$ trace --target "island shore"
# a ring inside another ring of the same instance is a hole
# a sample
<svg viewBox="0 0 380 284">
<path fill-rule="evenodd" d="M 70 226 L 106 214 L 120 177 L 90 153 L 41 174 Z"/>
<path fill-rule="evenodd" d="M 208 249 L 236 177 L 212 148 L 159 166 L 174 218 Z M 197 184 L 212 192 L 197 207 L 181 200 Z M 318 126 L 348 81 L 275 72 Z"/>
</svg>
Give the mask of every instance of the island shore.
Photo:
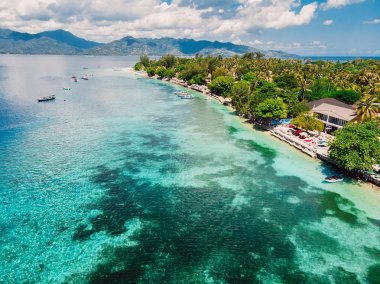
<svg viewBox="0 0 380 284">
<path fill-rule="evenodd" d="M 268 130 L 270 135 L 278 140 L 283 142 L 311 157 L 331 165 L 344 173 L 344 174 L 353 178 L 359 179 L 371 185 L 375 189 L 380 189 L 380 179 L 367 174 L 363 172 L 356 172 L 354 173 L 345 171 L 337 166 L 335 162 L 329 158 L 327 149 L 316 149 L 316 148 L 296 140 L 296 139 L 282 133 L 275 129 L 268 129 L 257 124 L 250 122 L 242 117 L 237 115 L 241 123 L 250 128 L 255 126 Z M 188 85 L 187 83 L 176 78 L 168 79 L 166 78 L 162 79 L 157 76 L 149 77 L 145 71 L 136 71 L 132 68 L 127 68 L 127 72 L 147 78 L 160 80 L 161 81 L 174 84 L 206 96 L 207 98 L 212 99 L 225 106 L 231 110 L 231 112 L 237 112 L 232 106 L 230 101 L 220 96 L 213 94 L 206 86 L 192 85 Z"/>
</svg>

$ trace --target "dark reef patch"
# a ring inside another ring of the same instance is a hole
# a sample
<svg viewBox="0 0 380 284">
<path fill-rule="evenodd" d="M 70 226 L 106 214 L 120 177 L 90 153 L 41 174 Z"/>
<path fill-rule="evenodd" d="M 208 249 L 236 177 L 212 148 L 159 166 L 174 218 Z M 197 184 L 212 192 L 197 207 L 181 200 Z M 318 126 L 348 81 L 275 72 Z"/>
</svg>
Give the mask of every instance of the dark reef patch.
<svg viewBox="0 0 380 284">
<path fill-rule="evenodd" d="M 235 144 L 239 147 L 247 150 L 248 151 L 254 151 L 260 153 L 261 156 L 265 159 L 267 164 L 270 165 L 274 163 L 274 158 L 275 158 L 277 154 L 275 150 L 271 148 L 263 146 L 259 144 L 252 140 L 237 139 Z"/>
<path fill-rule="evenodd" d="M 105 165 L 98 167 L 91 179 L 95 186 L 103 189 L 104 194 L 92 204 L 88 204 L 87 209 L 99 211 L 100 215 L 89 217 L 86 223 L 79 222 L 73 236 L 75 241 L 85 241 L 97 232 L 105 232 L 112 237 L 126 233 L 126 221 L 139 218 L 143 225 L 130 239 L 136 242 L 136 246 L 111 246 L 104 248 L 99 257 L 99 264 L 87 277 L 91 283 L 201 283 L 205 281 L 205 273 L 217 282 L 234 283 L 261 283 L 260 274 L 273 275 L 285 283 L 324 283 L 328 279 L 305 273 L 298 267 L 295 247 L 289 237 L 296 232 L 310 250 L 320 249 L 327 253 L 337 254 L 341 246 L 337 240 L 318 231 L 298 230 L 305 223 L 319 222 L 324 217 L 333 217 L 353 225 L 357 225 L 356 214 L 341 210 L 337 204 L 342 204 L 346 209 L 354 206 L 336 194 L 315 188 L 311 190 L 306 182 L 295 176 L 279 176 L 272 166 L 277 155 L 276 151 L 248 140 L 235 140 L 236 146 L 244 150 L 257 152 L 264 160 L 264 165 L 252 160 L 252 169 L 228 163 L 229 168 L 211 173 L 204 173 L 194 177 L 205 186 L 185 186 L 177 182 L 164 185 L 150 176 L 153 171 L 165 177 L 194 168 L 218 166 L 224 161 L 216 161 L 212 154 L 203 156 L 183 152 L 179 143 L 168 134 L 145 134 L 133 137 L 133 143 L 126 142 L 120 151 L 125 166 L 113 169 Z M 250 201 L 237 206 L 233 205 L 237 192 L 223 186 L 219 180 L 230 176 L 238 181 L 240 197 Z M 341 268 L 334 268 L 331 273 L 336 280 L 356 280 L 356 275 Z M 289 202 L 295 196 L 298 202 Z"/>
<path fill-rule="evenodd" d="M 367 280 L 369 284 L 380 284 L 380 263 L 378 264 L 373 265 L 368 268 L 367 276 Z"/>
<path fill-rule="evenodd" d="M 238 132 L 239 130 L 236 128 L 232 126 L 229 126 L 228 128 L 230 136 L 231 135 L 232 135 Z"/>
</svg>

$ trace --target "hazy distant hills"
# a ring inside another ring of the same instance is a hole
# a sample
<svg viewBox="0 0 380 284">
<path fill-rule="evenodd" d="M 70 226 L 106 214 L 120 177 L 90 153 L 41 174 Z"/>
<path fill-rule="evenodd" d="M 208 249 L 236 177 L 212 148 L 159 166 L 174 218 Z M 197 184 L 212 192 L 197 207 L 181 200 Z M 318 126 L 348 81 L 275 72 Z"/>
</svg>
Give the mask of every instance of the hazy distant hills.
<svg viewBox="0 0 380 284">
<path fill-rule="evenodd" d="M 3 53 L 28 54 L 75 54 L 83 52 L 85 50 L 101 45 L 101 44 L 83 39 L 63 30 L 49 31 L 35 34 L 21 33 L 6 29 L 0 29 L 0 52 Z"/>
<path fill-rule="evenodd" d="M 22 33 L 13 31 L 8 29 L 0 29 L 0 53 L 27 54 L 71 54 L 110 55 L 139 55 L 143 54 L 160 56 L 165 54 L 182 55 L 193 55 L 197 54 L 231 56 L 237 54 L 243 54 L 247 52 L 256 52 L 260 51 L 270 57 L 279 57 L 283 58 L 292 57 L 298 57 L 281 51 L 263 51 L 252 47 L 225 42 L 201 40 L 165 38 L 156 39 L 144 38 L 136 38 L 128 36 L 119 40 L 104 44 L 86 40 L 78 37 L 66 31 L 62 30 L 48 31 L 35 34 Z"/>
<path fill-rule="evenodd" d="M 230 43 L 214 42 L 203 40 L 198 41 L 190 39 L 185 39 L 163 38 L 158 39 L 142 38 L 134 38 L 129 36 L 101 46 L 95 47 L 88 51 L 90 54 L 94 54 L 109 55 L 107 54 L 120 55 L 126 54 L 135 55 L 145 54 L 154 55 L 161 55 L 169 53 L 175 55 L 193 55 L 198 53 L 205 54 L 223 54 L 227 55 L 238 54 L 242 54 L 251 51 L 258 51 L 258 50 L 247 46 L 237 45 Z"/>
</svg>

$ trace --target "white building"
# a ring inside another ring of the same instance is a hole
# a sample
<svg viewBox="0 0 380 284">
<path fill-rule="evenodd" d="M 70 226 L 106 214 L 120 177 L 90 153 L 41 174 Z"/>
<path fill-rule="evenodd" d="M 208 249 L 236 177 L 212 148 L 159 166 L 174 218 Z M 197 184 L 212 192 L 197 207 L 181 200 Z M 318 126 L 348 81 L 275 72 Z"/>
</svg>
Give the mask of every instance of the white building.
<svg viewBox="0 0 380 284">
<path fill-rule="evenodd" d="M 333 131 L 337 129 L 341 128 L 348 122 L 353 121 L 357 117 L 356 112 L 356 107 L 353 105 L 349 105 L 332 98 L 325 98 L 327 99 L 322 99 L 315 101 L 309 102 L 308 105 L 312 112 L 316 114 L 318 119 L 322 121 L 325 125 L 326 129 Z"/>
</svg>

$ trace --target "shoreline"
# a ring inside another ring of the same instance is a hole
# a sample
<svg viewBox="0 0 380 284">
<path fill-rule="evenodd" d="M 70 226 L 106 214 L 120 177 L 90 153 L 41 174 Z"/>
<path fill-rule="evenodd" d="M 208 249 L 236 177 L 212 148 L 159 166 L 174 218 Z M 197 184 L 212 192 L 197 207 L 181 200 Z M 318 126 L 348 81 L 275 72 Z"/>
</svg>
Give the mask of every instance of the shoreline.
<svg viewBox="0 0 380 284">
<path fill-rule="evenodd" d="M 380 181 L 374 178 L 363 173 L 350 173 L 345 170 L 338 167 L 334 161 L 333 161 L 326 155 L 310 149 L 312 147 L 308 147 L 295 142 L 280 136 L 279 134 L 272 130 L 264 129 L 259 125 L 254 123 L 248 122 L 242 116 L 235 115 L 242 124 L 247 127 L 249 126 L 250 129 L 257 127 L 267 131 L 262 132 L 269 132 L 268 135 L 274 137 L 278 141 L 282 142 L 303 153 L 315 160 L 319 160 L 320 162 L 328 164 L 352 179 L 360 179 L 364 183 L 370 186 L 376 190 L 380 190 Z M 208 90 L 208 92 L 201 91 L 191 87 L 187 84 L 181 84 L 179 80 L 174 77 L 176 80 L 171 79 L 165 80 L 160 79 L 156 76 L 150 77 L 147 75 L 145 71 L 136 71 L 132 68 L 128 68 L 128 71 L 133 74 L 144 77 L 150 79 L 155 79 L 164 82 L 170 83 L 201 94 L 207 98 L 212 99 L 226 107 L 233 112 L 237 111 L 229 104 L 225 104 L 225 100 L 223 97 L 217 96 L 211 93 L 206 86 L 202 86 Z"/>
</svg>

